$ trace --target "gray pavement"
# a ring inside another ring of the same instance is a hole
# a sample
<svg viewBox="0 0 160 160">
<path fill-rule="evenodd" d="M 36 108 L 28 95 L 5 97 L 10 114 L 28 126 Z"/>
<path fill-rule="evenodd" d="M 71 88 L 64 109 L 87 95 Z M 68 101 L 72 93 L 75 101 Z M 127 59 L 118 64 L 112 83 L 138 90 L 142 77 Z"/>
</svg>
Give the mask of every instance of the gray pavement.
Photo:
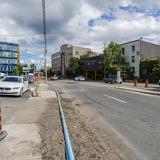
<svg viewBox="0 0 160 160">
<path fill-rule="evenodd" d="M 22 105 L 29 99 L 31 95 L 30 92 L 25 92 L 22 97 L 8 96 L 0 96 L 0 100 L 1 104 L 2 112 L 3 115 L 2 116 L 4 123 L 8 121 L 13 115 L 17 110 Z"/>
<path fill-rule="evenodd" d="M 97 126 L 107 133 L 110 128 L 136 155 L 140 160 L 159 160 L 160 154 L 160 98 L 159 96 L 140 94 L 142 93 L 135 93 L 130 91 L 126 91 L 115 89 L 112 85 L 100 83 L 92 82 L 78 82 L 66 80 L 65 81 L 61 80 L 62 81 L 58 81 L 50 82 L 54 85 L 62 88 L 65 95 L 72 98 L 75 102 L 80 104 L 80 109 L 84 112 L 91 116 L 92 119 L 96 122 Z"/>
<path fill-rule="evenodd" d="M 0 99 L 2 103 L 3 121 L 4 121 L 3 130 L 6 130 L 8 134 L 6 138 L 2 141 L 0 141 L 0 160 L 42 160 L 43 158 L 41 147 L 41 143 L 40 126 L 40 119 L 45 111 L 48 107 L 48 103 L 49 97 L 52 101 L 52 99 L 56 99 L 56 95 L 52 91 L 48 91 L 48 85 L 42 84 L 41 83 L 39 90 L 39 97 L 30 97 L 29 92 L 24 94 L 23 97 L 10 97 L 12 96 L 6 97 L 1 97 Z"/>
</svg>

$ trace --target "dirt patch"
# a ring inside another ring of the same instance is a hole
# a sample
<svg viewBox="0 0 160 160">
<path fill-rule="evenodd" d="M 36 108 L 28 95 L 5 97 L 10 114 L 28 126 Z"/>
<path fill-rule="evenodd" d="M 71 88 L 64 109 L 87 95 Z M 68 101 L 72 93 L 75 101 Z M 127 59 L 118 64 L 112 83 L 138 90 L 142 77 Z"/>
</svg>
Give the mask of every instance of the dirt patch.
<svg viewBox="0 0 160 160">
<path fill-rule="evenodd" d="M 47 101 L 46 108 L 45 112 L 41 115 L 39 126 L 40 126 L 40 134 L 42 141 L 41 147 L 42 157 L 43 160 L 64 160 L 65 158 L 65 147 L 64 143 L 62 130 L 58 107 L 56 99 L 50 99 L 50 97 Z"/>
<path fill-rule="evenodd" d="M 74 151 L 76 159 L 79 160 L 121 160 L 125 159 L 121 157 L 116 151 L 112 144 L 111 140 L 110 140 L 106 137 L 98 132 L 94 127 L 94 126 L 89 118 L 80 113 L 78 106 L 72 104 L 72 100 L 64 98 L 62 100 L 63 109 L 68 127 L 70 136 L 72 141 Z"/>
</svg>

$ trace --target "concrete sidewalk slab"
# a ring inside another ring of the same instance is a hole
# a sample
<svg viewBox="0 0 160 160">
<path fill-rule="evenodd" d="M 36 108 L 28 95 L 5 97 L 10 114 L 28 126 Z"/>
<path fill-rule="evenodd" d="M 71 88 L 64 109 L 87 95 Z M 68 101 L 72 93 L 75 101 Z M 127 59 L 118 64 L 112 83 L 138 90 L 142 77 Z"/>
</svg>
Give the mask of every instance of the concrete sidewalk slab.
<svg viewBox="0 0 160 160">
<path fill-rule="evenodd" d="M 39 131 L 37 125 L 33 124 L 11 124 L 9 125 L 5 125 L 5 130 L 7 130 L 8 134 L 8 135 L 5 140 L 0 143 L 0 159 L 3 160 L 30 160 L 28 159 L 37 160 L 37 159 L 41 160 L 42 158 L 39 145 L 41 143 L 41 139 L 37 131 Z"/>
</svg>

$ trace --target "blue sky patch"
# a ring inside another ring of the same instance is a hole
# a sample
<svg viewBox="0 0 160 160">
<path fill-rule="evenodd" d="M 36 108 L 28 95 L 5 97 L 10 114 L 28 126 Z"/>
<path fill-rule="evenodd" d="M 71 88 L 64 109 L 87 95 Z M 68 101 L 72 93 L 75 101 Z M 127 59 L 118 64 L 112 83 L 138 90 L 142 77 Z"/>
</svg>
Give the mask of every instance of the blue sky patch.
<svg viewBox="0 0 160 160">
<path fill-rule="evenodd" d="M 126 11 L 128 11 L 130 13 L 145 13 L 145 9 L 143 8 L 139 8 L 135 6 L 127 5 L 129 6 L 123 7 L 125 6 L 120 6 L 119 9 Z"/>
<path fill-rule="evenodd" d="M 155 17 L 157 17 L 155 18 L 160 17 L 160 9 L 155 9 L 157 8 L 151 9 L 137 8 L 139 7 L 128 5 L 130 6 L 123 7 L 125 6 L 121 6 L 118 8 L 124 11 L 126 11 L 130 13 L 143 13 L 147 16 L 150 16 Z"/>
<path fill-rule="evenodd" d="M 158 17 L 160 17 L 160 9 L 152 9 L 154 10 L 150 10 L 148 13 L 149 16 Z"/>
<path fill-rule="evenodd" d="M 99 17 L 95 19 L 91 19 L 88 21 L 88 25 L 89 27 L 93 27 L 94 26 L 96 21 L 104 20 L 109 21 L 115 20 L 117 18 L 115 17 L 114 17 L 112 13 L 107 14 L 105 13 L 103 14 Z"/>
</svg>

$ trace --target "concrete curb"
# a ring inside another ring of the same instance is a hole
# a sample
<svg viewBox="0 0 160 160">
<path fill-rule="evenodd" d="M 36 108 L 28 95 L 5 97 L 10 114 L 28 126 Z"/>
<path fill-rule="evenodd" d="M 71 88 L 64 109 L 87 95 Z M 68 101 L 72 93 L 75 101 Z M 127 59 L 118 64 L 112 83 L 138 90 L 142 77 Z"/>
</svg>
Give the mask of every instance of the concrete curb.
<svg viewBox="0 0 160 160">
<path fill-rule="evenodd" d="M 126 87 L 114 87 L 117 89 L 125 90 L 137 92 L 149 94 L 153 95 L 157 95 L 160 96 L 160 92 L 149 91 L 141 89 L 137 89 Z"/>
</svg>

